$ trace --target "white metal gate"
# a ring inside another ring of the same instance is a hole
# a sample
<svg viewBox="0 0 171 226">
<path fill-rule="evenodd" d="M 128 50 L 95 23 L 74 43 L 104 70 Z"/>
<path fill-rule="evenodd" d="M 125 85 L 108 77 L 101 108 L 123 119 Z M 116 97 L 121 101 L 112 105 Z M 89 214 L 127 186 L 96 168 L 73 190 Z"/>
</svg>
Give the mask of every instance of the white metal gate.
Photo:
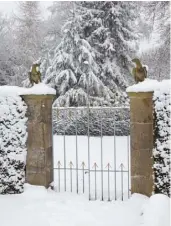
<svg viewBox="0 0 171 226">
<path fill-rule="evenodd" d="M 92 107 L 88 108 L 84 107 L 70 107 L 68 108 L 53 108 L 53 117 L 54 137 L 54 167 L 55 187 L 58 192 L 69 192 L 84 193 L 88 196 L 89 200 L 122 200 L 129 198 L 130 190 L 130 162 L 129 119 L 129 108 L 123 107 Z"/>
</svg>

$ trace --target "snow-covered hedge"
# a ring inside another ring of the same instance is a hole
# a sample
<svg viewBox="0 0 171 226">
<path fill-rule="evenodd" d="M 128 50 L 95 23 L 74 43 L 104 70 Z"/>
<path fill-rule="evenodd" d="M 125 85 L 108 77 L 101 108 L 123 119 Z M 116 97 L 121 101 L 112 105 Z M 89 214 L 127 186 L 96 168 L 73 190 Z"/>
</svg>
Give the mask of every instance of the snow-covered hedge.
<svg viewBox="0 0 171 226">
<path fill-rule="evenodd" d="M 16 95 L 10 96 L 4 95 L 0 95 L 0 194 L 10 194 L 19 193 L 23 192 L 24 188 L 25 177 L 25 173 L 24 168 L 25 170 L 26 150 L 26 142 L 27 136 L 26 125 L 27 119 L 25 116 L 27 108 L 25 104 L 20 97 Z"/>
<path fill-rule="evenodd" d="M 113 136 L 114 134 L 114 128 L 115 130 L 115 135 L 120 136 L 125 136 L 129 135 L 130 131 L 130 123 L 129 108 L 122 108 L 118 109 L 110 108 L 112 109 L 106 108 L 101 109 L 97 108 L 90 108 L 89 119 L 89 128 L 90 136 L 101 136 L 101 131 L 103 136 Z M 88 129 L 88 116 L 87 109 L 85 108 L 78 108 L 80 109 L 73 108 L 67 108 L 69 109 L 61 108 L 54 108 L 53 111 L 53 130 L 55 134 L 62 135 L 65 133 L 67 135 L 75 135 L 76 133 L 76 126 L 77 128 L 77 135 L 87 135 Z M 115 121 L 115 126 L 114 123 L 114 119 Z M 101 125 L 102 127 L 102 132 L 101 129 Z"/>
<path fill-rule="evenodd" d="M 153 100 L 154 100 L 155 120 L 155 145 L 153 153 L 154 163 L 154 173 L 155 183 L 154 192 L 157 193 L 162 193 L 167 195 L 170 196 L 170 160 L 171 138 L 171 122 L 170 118 L 171 112 L 170 88 L 169 83 L 163 83 L 159 88 L 154 91 L 154 95 Z"/>
</svg>

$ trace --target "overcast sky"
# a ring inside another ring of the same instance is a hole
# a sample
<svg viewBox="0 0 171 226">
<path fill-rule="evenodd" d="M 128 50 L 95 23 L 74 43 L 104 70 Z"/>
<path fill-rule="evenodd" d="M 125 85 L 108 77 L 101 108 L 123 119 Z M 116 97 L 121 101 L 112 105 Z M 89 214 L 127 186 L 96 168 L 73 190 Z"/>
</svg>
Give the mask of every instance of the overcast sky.
<svg viewBox="0 0 171 226">
<path fill-rule="evenodd" d="M 1 13 L 9 16 L 11 14 L 13 13 L 11 12 L 16 12 L 17 8 L 17 1 L 0 1 L 0 11 Z M 43 16 L 47 17 L 48 15 L 47 7 L 49 7 L 52 3 L 52 1 L 41 1 L 40 3 L 42 12 L 43 14 Z"/>
</svg>

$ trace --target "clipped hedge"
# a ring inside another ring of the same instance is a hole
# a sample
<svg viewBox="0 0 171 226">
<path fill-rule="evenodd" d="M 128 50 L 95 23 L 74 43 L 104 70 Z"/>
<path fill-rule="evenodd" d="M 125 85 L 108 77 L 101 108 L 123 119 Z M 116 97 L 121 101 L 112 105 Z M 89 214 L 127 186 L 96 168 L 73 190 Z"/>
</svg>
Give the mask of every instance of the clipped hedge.
<svg viewBox="0 0 171 226">
<path fill-rule="evenodd" d="M 13 96 L 0 96 L 0 194 L 11 194 L 22 193 L 24 190 L 25 174 L 24 167 L 25 169 L 26 151 L 26 142 L 27 136 L 26 125 L 27 119 L 25 116 L 27 107 L 20 97 L 15 95 Z"/>
<path fill-rule="evenodd" d="M 170 160 L 171 138 L 171 119 L 170 121 L 171 109 L 170 90 L 168 89 L 159 89 L 154 92 L 154 98 L 153 96 L 154 104 L 155 126 L 155 141 L 153 153 L 154 165 L 153 167 L 154 171 L 154 192 L 157 193 L 161 193 L 170 196 Z"/>
<path fill-rule="evenodd" d="M 98 109 L 94 108 L 90 108 L 89 119 L 89 130 L 90 136 L 113 136 L 114 134 L 114 129 L 115 131 L 115 135 L 118 136 L 128 136 L 130 133 L 130 121 L 129 108 L 122 108 L 118 109 L 110 108 L 112 109 L 106 108 Z M 54 134 L 61 135 L 65 134 L 68 135 L 75 135 L 77 129 L 77 135 L 87 135 L 88 129 L 88 113 L 86 108 L 81 109 L 67 108 L 59 109 L 61 108 L 55 109 L 53 109 L 53 128 Z M 101 129 L 102 126 L 102 131 Z"/>
</svg>

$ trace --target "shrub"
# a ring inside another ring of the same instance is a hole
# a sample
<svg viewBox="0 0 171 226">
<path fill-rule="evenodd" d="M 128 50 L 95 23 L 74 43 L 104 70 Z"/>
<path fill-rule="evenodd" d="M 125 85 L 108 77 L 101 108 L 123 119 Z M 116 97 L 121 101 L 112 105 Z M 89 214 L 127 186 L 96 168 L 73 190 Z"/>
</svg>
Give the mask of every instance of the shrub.
<svg viewBox="0 0 171 226">
<path fill-rule="evenodd" d="M 159 89 L 154 92 L 154 101 L 155 129 L 155 141 L 153 153 L 154 165 L 154 188 L 154 192 L 157 193 L 162 193 L 167 195 L 170 196 L 170 159 L 171 137 L 171 124 L 170 117 L 171 111 L 170 90 L 168 89 Z"/>
<path fill-rule="evenodd" d="M 0 96 L 0 194 L 12 194 L 19 193 L 23 192 L 24 188 L 25 177 L 25 173 L 24 168 L 25 170 L 26 150 L 26 138 L 27 140 L 26 123 L 27 119 L 25 116 L 27 107 L 20 97 L 15 95 L 13 96 Z"/>
</svg>

